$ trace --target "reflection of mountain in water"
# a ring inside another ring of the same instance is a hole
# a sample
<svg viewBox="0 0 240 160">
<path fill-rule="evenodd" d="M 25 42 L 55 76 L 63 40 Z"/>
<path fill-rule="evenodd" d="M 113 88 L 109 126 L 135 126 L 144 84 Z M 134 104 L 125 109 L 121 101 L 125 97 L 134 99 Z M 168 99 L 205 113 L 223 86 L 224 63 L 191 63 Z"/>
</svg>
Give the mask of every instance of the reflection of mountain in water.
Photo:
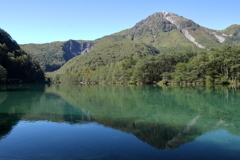
<svg viewBox="0 0 240 160">
<path fill-rule="evenodd" d="M 106 126 L 126 132 L 134 135 L 142 141 L 147 143 L 152 146 L 158 149 L 163 149 L 165 150 L 177 148 L 181 145 L 188 142 L 192 141 L 197 137 L 201 135 L 203 133 L 199 129 L 194 127 L 195 122 L 191 122 L 193 121 L 197 121 L 197 119 L 201 116 L 197 115 L 187 124 L 183 125 L 172 125 L 162 124 L 147 122 L 136 122 L 135 123 L 133 119 L 120 119 L 116 120 L 110 119 L 98 119 L 97 122 Z"/>
<path fill-rule="evenodd" d="M 70 105 L 60 97 L 58 95 L 49 93 L 44 94 L 45 86 L 43 85 L 29 85 L 19 86 L 6 86 L 3 88 L 1 88 L 2 92 L 0 92 L 0 107 L 1 105 L 0 112 L 0 138 L 6 136 L 20 120 L 35 121 L 42 121 L 63 122 L 72 124 L 76 123 L 90 122 L 96 119 L 87 111 L 82 110 L 77 108 L 75 108 Z"/>
<path fill-rule="evenodd" d="M 236 107 L 240 100 L 238 100 L 239 92 L 226 88 L 219 89 L 189 88 L 164 88 L 148 86 L 112 86 L 60 85 L 53 85 L 51 86 L 39 86 L 16 91 L 0 93 L 6 97 L 0 99 L 1 104 L 0 117 L 1 115 L 0 126 L 0 137 L 7 135 L 18 121 L 22 119 L 29 121 L 48 121 L 75 124 L 94 121 L 109 127 L 123 131 L 134 135 L 141 140 L 158 149 L 171 149 L 176 148 L 183 144 L 194 140 L 199 136 L 215 129 L 224 129 L 235 134 L 240 134 L 239 116 L 234 113 L 240 113 L 240 108 Z"/>
<path fill-rule="evenodd" d="M 71 85 L 54 85 L 47 89 L 47 92 L 55 93 L 59 95 L 75 107 L 90 111 L 93 116 L 96 117 L 98 122 L 107 126 L 133 134 L 142 140 L 157 148 L 166 149 L 171 149 L 179 146 L 180 145 L 193 140 L 202 134 L 217 129 L 224 129 L 234 134 L 240 134 L 240 117 L 235 113 L 240 113 L 240 109 L 235 105 L 240 103 L 239 97 L 240 93 L 238 90 L 225 87 L 216 88 L 190 87 L 171 87 L 165 88 L 149 86 L 102 86 L 98 85 L 94 86 L 79 85 L 81 86 Z"/>
<path fill-rule="evenodd" d="M 23 108 L 28 109 L 32 104 L 35 100 L 35 98 L 40 96 L 43 92 L 44 90 L 44 86 L 39 87 L 33 87 L 33 85 L 26 86 L 24 87 L 20 85 L 10 85 L 6 86 L 2 85 L 0 87 L 0 138 L 5 136 L 9 134 L 9 133 L 12 129 L 19 121 L 20 120 L 22 115 L 23 115 L 22 110 Z M 29 100 L 31 101 L 25 101 L 23 97 L 30 97 Z"/>
<path fill-rule="evenodd" d="M 174 148 L 180 145 L 193 140 L 201 134 L 218 129 L 224 129 L 234 134 L 240 134 L 240 117 L 235 113 L 240 113 L 240 109 L 235 106 L 240 103 L 239 97 L 240 93 L 236 88 L 218 87 L 207 88 L 201 87 L 166 87 L 140 86 L 102 86 L 98 85 L 94 86 L 72 85 L 53 85 L 47 89 L 47 92 L 55 93 L 59 95 L 64 99 L 75 107 L 90 111 L 92 115 L 96 117 L 99 123 L 133 134 L 142 140 L 157 148 L 168 149 Z"/>
<path fill-rule="evenodd" d="M 39 103 L 35 103 L 31 108 L 31 109 L 26 112 L 25 113 L 22 117 L 22 118 L 27 120 L 30 121 L 45 121 L 58 122 L 62 122 L 71 124 L 87 122 L 91 122 L 95 120 L 95 119 L 89 112 L 79 108 L 75 108 L 67 103 L 67 102 L 57 95 L 52 93 L 46 93 L 40 98 Z"/>
<path fill-rule="evenodd" d="M 18 122 L 20 120 L 18 116 L 16 115 L 0 114 L 1 119 L 0 120 L 0 140 L 3 136 L 4 137 L 10 133 L 10 132 L 13 128 L 13 126 L 15 126 Z"/>
</svg>

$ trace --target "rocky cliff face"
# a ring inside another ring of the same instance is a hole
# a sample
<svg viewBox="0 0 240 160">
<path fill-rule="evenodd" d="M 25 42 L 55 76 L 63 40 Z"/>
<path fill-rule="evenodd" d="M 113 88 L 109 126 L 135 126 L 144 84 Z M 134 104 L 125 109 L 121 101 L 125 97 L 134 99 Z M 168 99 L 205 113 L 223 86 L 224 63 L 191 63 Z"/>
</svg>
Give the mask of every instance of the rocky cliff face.
<svg viewBox="0 0 240 160">
<path fill-rule="evenodd" d="M 60 42 L 56 42 L 41 44 L 29 44 L 21 45 L 21 48 L 31 55 L 32 59 L 38 61 L 40 64 L 41 68 L 45 71 L 50 72 L 54 71 L 58 69 L 62 66 L 69 60 L 76 56 L 89 52 L 95 44 L 95 42 L 93 41 L 80 41 L 82 40 L 77 41 L 73 40 L 68 40 L 70 41 Z"/>
<path fill-rule="evenodd" d="M 205 48 L 204 46 L 195 41 L 195 38 L 189 33 L 188 29 L 186 29 L 184 28 L 191 27 L 196 27 L 194 28 L 200 27 L 199 25 L 195 23 L 191 20 L 189 20 L 185 18 L 181 17 L 176 14 L 168 12 L 162 11 L 164 12 L 157 13 L 157 14 L 162 16 L 164 18 L 177 26 L 177 28 L 180 28 L 181 29 L 181 33 L 190 41 L 194 43 L 197 47 L 201 48 Z"/>
<path fill-rule="evenodd" d="M 158 12 L 152 15 L 155 16 L 156 16 L 164 18 L 169 21 L 173 24 L 177 26 L 177 28 L 184 29 L 182 28 L 191 27 L 200 27 L 200 26 L 191 20 L 185 18 L 174 13 L 168 12 L 162 11 L 164 12 Z"/>
<path fill-rule="evenodd" d="M 76 56 L 81 55 L 90 51 L 95 44 L 94 42 L 79 42 L 72 40 L 65 42 L 62 49 L 64 52 L 64 56 L 63 54 L 65 61 L 67 61 Z"/>
<path fill-rule="evenodd" d="M 197 47 L 202 48 L 206 48 L 204 46 L 195 41 L 195 38 L 189 33 L 187 29 L 183 29 L 182 28 L 181 33 L 183 33 L 188 40 L 194 43 Z"/>
</svg>

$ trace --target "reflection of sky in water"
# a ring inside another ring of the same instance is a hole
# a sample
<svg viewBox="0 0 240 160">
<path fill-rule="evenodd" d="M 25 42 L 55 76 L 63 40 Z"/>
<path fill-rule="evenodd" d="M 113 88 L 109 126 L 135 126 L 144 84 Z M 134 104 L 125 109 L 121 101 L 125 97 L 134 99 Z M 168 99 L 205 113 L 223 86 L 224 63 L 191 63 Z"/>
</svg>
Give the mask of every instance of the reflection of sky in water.
<svg viewBox="0 0 240 160">
<path fill-rule="evenodd" d="M 208 145 L 216 145 L 221 148 L 225 148 L 229 150 L 231 150 L 240 151 L 240 136 L 233 135 L 230 133 L 224 130 L 216 130 L 218 131 L 214 131 L 201 136 L 195 140 L 195 142 L 200 143 L 204 143 Z"/>
<path fill-rule="evenodd" d="M 161 158 L 168 159 L 211 159 L 215 158 L 220 159 L 237 159 L 240 148 L 240 137 L 231 134 L 224 130 L 218 130 L 202 135 L 192 142 L 183 144 L 180 148 L 164 151 L 166 150 L 159 150 L 139 140 L 134 135 L 130 134 L 94 123 L 88 123 L 71 125 L 64 123 L 56 123 L 44 121 L 29 122 L 27 121 L 20 121 L 13 129 L 10 134 L 0 141 L 0 156 L 4 159 L 36 159 L 34 158 L 42 159 L 67 159 L 65 158 L 73 159 L 77 159 L 81 158 L 86 159 L 157 159 Z"/>
</svg>

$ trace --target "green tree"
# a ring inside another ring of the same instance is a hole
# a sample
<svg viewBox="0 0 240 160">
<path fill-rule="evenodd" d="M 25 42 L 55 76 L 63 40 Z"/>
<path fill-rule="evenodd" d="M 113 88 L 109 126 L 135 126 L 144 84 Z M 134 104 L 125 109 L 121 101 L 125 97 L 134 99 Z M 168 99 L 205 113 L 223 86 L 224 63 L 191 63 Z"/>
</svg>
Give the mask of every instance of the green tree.
<svg viewBox="0 0 240 160">
<path fill-rule="evenodd" d="M 6 81 L 7 76 L 7 72 L 5 68 L 0 65 L 0 83 L 5 83 Z"/>
</svg>

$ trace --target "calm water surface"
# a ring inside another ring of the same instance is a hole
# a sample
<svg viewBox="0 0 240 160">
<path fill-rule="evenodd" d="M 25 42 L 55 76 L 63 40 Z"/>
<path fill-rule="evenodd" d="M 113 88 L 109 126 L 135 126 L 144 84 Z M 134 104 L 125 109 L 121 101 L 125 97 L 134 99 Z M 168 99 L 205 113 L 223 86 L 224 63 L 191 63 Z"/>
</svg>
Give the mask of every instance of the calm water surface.
<svg viewBox="0 0 240 160">
<path fill-rule="evenodd" d="M 240 88 L 219 86 L 215 87 L 180 87 L 138 86 L 66 85 L 13 85 L 3 86 L 0 86 L 0 159 L 6 160 L 21 159 L 27 160 L 38 159 L 116 159 L 240 159 Z"/>
</svg>

